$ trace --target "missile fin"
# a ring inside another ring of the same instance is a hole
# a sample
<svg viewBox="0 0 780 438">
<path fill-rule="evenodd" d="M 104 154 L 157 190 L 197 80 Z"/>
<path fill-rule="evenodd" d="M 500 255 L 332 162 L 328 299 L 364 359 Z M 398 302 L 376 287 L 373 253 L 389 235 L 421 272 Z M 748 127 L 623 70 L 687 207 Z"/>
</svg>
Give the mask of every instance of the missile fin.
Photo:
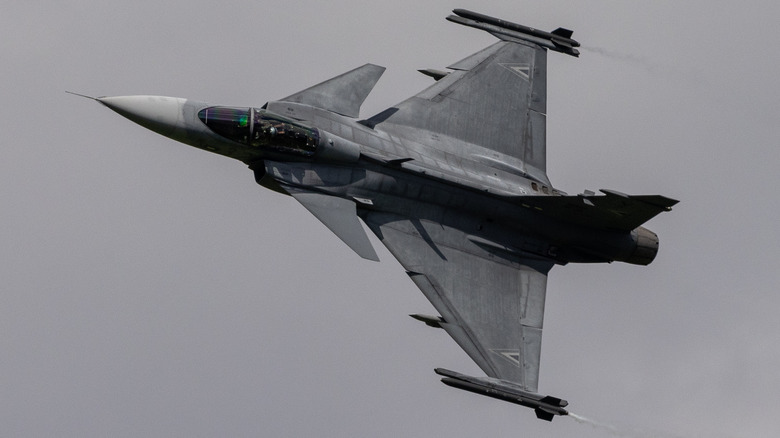
<svg viewBox="0 0 780 438">
<path fill-rule="evenodd" d="M 538 419 L 541 419 L 546 421 L 551 422 L 554 417 L 554 414 L 545 411 L 537 407 L 534 411 Z"/>
<path fill-rule="evenodd" d="M 572 35 L 573 35 L 573 31 L 565 28 L 560 27 L 551 32 L 551 34 L 565 38 L 570 39 L 571 39 Z"/>
</svg>

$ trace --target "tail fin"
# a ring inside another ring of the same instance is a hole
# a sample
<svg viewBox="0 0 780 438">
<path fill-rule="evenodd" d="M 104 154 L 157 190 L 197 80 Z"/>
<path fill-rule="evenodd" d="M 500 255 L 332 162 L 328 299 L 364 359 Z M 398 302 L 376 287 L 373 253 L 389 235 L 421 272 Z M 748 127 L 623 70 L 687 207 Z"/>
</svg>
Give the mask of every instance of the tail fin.
<svg viewBox="0 0 780 438">
<path fill-rule="evenodd" d="M 515 198 L 515 202 L 528 207 L 532 207 L 552 217 L 590 227 L 626 231 L 630 231 L 635 229 L 662 212 L 667 211 L 680 201 L 658 195 L 628 195 L 610 190 L 600 190 L 605 195 L 596 195 L 591 193 L 574 196 L 524 196 Z"/>
</svg>

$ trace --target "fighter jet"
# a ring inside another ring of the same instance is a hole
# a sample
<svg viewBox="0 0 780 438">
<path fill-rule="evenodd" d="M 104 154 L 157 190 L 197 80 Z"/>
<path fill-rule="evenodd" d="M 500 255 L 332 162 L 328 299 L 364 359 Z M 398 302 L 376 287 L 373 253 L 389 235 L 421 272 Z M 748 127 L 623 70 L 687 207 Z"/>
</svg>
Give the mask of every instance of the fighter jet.
<svg viewBox="0 0 780 438">
<path fill-rule="evenodd" d="M 537 393 L 547 278 L 552 266 L 570 263 L 607 263 L 617 261 L 640 265 L 651 264 L 658 251 L 658 236 L 640 225 L 679 202 L 659 195 L 629 195 L 610 190 L 569 195 L 553 187 L 546 173 L 547 51 L 579 56 L 572 30 L 559 28 L 549 33 L 459 8 L 447 20 L 493 34 L 500 41 L 449 66 L 447 71 L 426 69 L 420 71 L 436 80 L 429 88 L 371 117 L 359 118 L 360 107 L 386 69 L 370 63 L 259 108 L 222 106 L 180 98 L 153 96 L 102 97 L 94 99 L 133 122 L 174 140 L 247 163 L 259 185 L 293 197 L 363 259 L 379 260 L 360 220 L 369 228 L 406 270 L 407 275 L 433 305 L 439 315 L 410 315 L 430 326 L 445 330 L 486 374 L 482 378 L 437 368 L 444 384 L 533 408 L 538 418 L 550 421 L 556 415 L 567 415 L 565 400 Z"/>
</svg>

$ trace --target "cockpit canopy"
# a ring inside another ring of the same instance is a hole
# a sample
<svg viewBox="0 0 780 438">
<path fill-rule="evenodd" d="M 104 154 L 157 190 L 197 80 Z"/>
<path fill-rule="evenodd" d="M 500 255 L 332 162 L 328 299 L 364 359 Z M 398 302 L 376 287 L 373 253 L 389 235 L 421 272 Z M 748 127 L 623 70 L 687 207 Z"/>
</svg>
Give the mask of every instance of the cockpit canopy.
<svg viewBox="0 0 780 438">
<path fill-rule="evenodd" d="M 250 108 L 220 107 L 210 107 L 202 110 L 197 114 L 200 120 L 214 132 L 230 140 L 249 146 L 263 149 L 309 157 L 314 154 L 319 140 L 319 134 L 316 129 L 305 127 L 294 122 L 258 109 Z"/>
</svg>

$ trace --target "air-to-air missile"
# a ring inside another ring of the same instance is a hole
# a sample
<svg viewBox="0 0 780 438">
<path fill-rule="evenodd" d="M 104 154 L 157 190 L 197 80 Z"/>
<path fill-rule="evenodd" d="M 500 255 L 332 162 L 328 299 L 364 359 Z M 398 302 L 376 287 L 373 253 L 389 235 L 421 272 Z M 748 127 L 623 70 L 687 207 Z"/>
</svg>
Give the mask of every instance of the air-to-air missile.
<svg viewBox="0 0 780 438">
<path fill-rule="evenodd" d="M 573 31 L 563 28 L 558 28 L 551 32 L 547 32 L 463 9 L 454 9 L 453 14 L 447 17 L 449 21 L 486 31 L 495 34 L 499 34 L 510 37 L 514 36 L 520 39 L 533 42 L 548 49 L 578 57 L 580 52 L 575 48 L 580 46 L 579 42 L 571 38 Z"/>
<path fill-rule="evenodd" d="M 537 418 L 549 421 L 556 415 L 564 416 L 569 414 L 565 408 L 569 403 L 565 400 L 550 396 L 546 396 L 522 390 L 519 386 L 511 382 L 499 379 L 487 377 L 472 377 L 442 368 L 436 368 L 435 372 L 443 377 L 442 382 L 446 385 L 520 405 L 534 409 Z"/>
</svg>

